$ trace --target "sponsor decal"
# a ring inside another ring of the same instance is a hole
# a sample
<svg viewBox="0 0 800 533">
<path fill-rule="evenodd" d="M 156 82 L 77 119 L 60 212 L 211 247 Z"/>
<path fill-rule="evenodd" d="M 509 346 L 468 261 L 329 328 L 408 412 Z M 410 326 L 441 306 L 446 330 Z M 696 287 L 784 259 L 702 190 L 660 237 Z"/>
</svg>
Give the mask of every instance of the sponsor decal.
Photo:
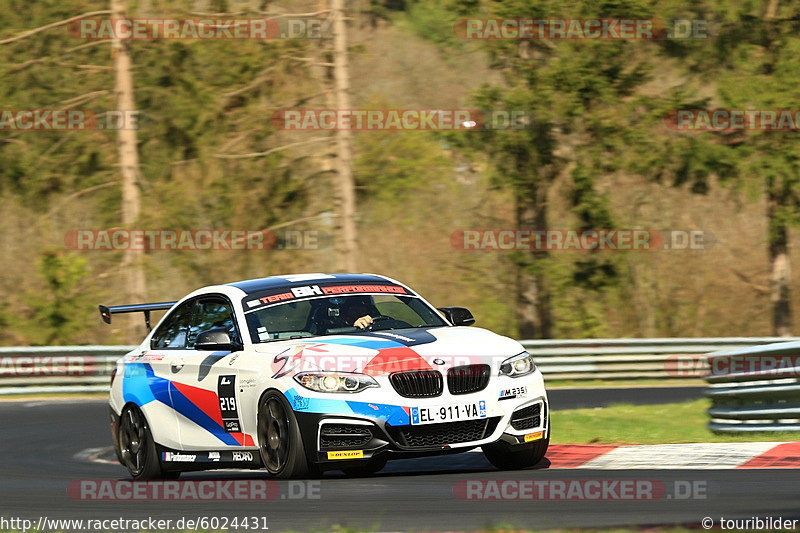
<svg viewBox="0 0 800 533">
<path fill-rule="evenodd" d="M 527 393 L 527 387 L 523 386 L 505 389 L 501 389 L 499 395 L 499 400 L 504 400 L 511 399 L 519 397 L 525 397 Z"/>
<path fill-rule="evenodd" d="M 241 379 L 239 382 L 239 387 L 242 388 L 251 388 L 256 386 L 256 379 L 254 378 L 244 378 L 246 379 Z"/>
<path fill-rule="evenodd" d="M 162 460 L 165 462 L 182 462 L 203 463 L 214 462 L 218 463 L 235 462 L 253 462 L 254 458 L 253 453 L 249 451 L 216 451 L 187 453 L 175 451 L 170 451 L 166 452 L 162 452 Z"/>
<path fill-rule="evenodd" d="M 277 379 L 288 374 L 300 365 L 303 354 L 304 348 L 315 345 L 300 344 L 289 348 L 277 354 L 273 359 L 273 368 L 275 369 L 275 373 L 271 376 L 273 379 Z"/>
<path fill-rule="evenodd" d="M 309 405 L 309 398 L 299 396 L 295 396 L 293 400 L 293 405 L 295 410 L 304 410 L 308 409 Z"/>
<path fill-rule="evenodd" d="M 527 434 L 524 436 L 524 440 L 526 443 L 542 439 L 544 434 L 544 431 L 540 431 L 536 432 Z"/>
<path fill-rule="evenodd" d="M 156 353 L 143 353 L 136 357 L 136 361 L 159 361 L 163 360 L 166 354 Z"/>
<path fill-rule="evenodd" d="M 295 299 L 313 297 L 317 296 L 351 294 L 368 294 L 372 293 L 391 294 L 410 294 L 405 288 L 397 285 L 385 284 L 351 284 L 347 285 L 314 285 L 295 287 L 288 289 L 278 289 L 279 292 L 271 292 L 255 299 L 246 300 L 244 304 L 249 310 L 264 305 L 272 304 Z"/>
<path fill-rule="evenodd" d="M 355 293 L 383 293 L 404 294 L 408 294 L 406 290 L 403 287 L 394 285 L 344 285 L 323 287 L 322 290 L 324 294 L 329 295 Z"/>
<path fill-rule="evenodd" d="M 232 460 L 238 462 L 253 462 L 253 456 L 251 452 L 232 452 Z"/>
<path fill-rule="evenodd" d="M 426 330 L 408 330 L 402 335 L 386 331 L 375 331 L 370 333 L 371 336 L 378 337 L 385 337 L 393 340 L 400 344 L 405 346 L 425 344 L 436 341 L 436 337 Z"/>
<path fill-rule="evenodd" d="M 327 458 L 330 460 L 344 459 L 348 459 L 363 458 L 363 450 L 349 450 L 345 451 L 327 451 Z"/>
<path fill-rule="evenodd" d="M 402 341 L 406 343 L 412 343 L 417 342 L 416 339 L 411 338 L 406 336 L 388 332 L 378 331 L 380 332 L 373 332 L 374 335 L 390 337 L 391 338 Z"/>
<path fill-rule="evenodd" d="M 163 462 L 196 462 L 197 458 L 197 454 L 185 454 L 177 452 L 163 452 L 162 456 Z"/>
<path fill-rule="evenodd" d="M 221 375 L 218 379 L 218 394 L 220 407 L 224 428 L 229 433 L 237 433 L 241 432 L 235 395 L 235 375 Z"/>
</svg>

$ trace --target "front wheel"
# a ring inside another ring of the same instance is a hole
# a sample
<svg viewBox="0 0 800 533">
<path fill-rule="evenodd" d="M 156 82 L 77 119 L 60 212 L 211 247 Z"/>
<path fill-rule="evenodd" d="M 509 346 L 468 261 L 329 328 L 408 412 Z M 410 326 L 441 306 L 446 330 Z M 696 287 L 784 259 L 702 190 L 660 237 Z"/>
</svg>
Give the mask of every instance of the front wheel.
<svg viewBox="0 0 800 533">
<path fill-rule="evenodd" d="M 175 473 L 165 472 L 162 468 L 151 432 L 144 416 L 140 409 L 133 404 L 124 409 L 120 418 L 118 433 L 119 443 L 119 456 L 123 465 L 127 468 L 131 476 L 135 479 L 140 480 L 178 477 Z"/>
<path fill-rule="evenodd" d="M 271 391 L 263 396 L 259 404 L 257 430 L 260 454 L 264 465 L 270 474 L 281 479 L 308 477 L 318 475 L 318 469 L 308 463 L 305 453 L 297 421 L 293 411 L 283 396 L 276 391 Z"/>
<path fill-rule="evenodd" d="M 495 443 L 483 446 L 482 449 L 486 457 L 492 465 L 502 470 L 513 470 L 522 469 L 534 466 L 540 462 L 544 457 L 549 445 L 549 429 L 548 431 L 548 437 L 533 443 L 514 447 L 501 443 Z"/>
</svg>

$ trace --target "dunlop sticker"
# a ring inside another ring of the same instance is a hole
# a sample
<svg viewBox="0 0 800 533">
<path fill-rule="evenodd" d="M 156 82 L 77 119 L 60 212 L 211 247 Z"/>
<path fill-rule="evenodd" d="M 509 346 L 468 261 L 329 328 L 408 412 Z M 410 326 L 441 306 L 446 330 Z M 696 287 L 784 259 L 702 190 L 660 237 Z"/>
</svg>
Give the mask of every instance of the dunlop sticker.
<svg viewBox="0 0 800 533">
<path fill-rule="evenodd" d="M 349 450 L 345 451 L 327 451 L 327 457 L 329 460 L 336 459 L 349 459 L 364 458 L 363 450 Z"/>
<path fill-rule="evenodd" d="M 543 438 L 544 431 L 540 431 L 536 432 L 527 434 L 523 437 L 525 442 L 529 442 L 541 439 Z"/>
</svg>

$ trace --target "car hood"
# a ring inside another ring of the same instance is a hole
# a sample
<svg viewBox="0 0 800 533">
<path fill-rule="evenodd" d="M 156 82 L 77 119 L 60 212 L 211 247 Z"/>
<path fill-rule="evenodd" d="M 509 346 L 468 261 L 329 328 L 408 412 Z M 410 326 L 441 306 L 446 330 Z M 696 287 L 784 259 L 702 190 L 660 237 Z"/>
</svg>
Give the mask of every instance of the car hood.
<svg viewBox="0 0 800 533">
<path fill-rule="evenodd" d="M 283 370 L 304 371 L 320 370 L 347 372 L 360 372 L 372 375 L 385 375 L 393 372 L 419 370 L 435 368 L 441 370 L 456 366 L 475 364 L 487 364 L 497 369 L 501 361 L 523 351 L 523 347 L 516 341 L 481 328 L 467 327 L 439 327 L 389 330 L 350 335 L 335 335 L 277 342 L 255 345 L 254 350 L 259 353 L 272 355 L 271 362 L 280 364 Z"/>
</svg>

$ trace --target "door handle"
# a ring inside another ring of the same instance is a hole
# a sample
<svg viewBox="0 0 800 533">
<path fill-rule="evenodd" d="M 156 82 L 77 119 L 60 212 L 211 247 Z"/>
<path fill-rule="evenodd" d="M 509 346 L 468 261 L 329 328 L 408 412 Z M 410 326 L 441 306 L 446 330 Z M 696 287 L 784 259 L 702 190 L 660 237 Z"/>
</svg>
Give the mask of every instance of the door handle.
<svg viewBox="0 0 800 533">
<path fill-rule="evenodd" d="M 182 359 L 177 359 L 179 360 L 172 361 L 170 366 L 173 372 L 177 372 L 181 370 L 184 367 L 185 363 Z"/>
</svg>

